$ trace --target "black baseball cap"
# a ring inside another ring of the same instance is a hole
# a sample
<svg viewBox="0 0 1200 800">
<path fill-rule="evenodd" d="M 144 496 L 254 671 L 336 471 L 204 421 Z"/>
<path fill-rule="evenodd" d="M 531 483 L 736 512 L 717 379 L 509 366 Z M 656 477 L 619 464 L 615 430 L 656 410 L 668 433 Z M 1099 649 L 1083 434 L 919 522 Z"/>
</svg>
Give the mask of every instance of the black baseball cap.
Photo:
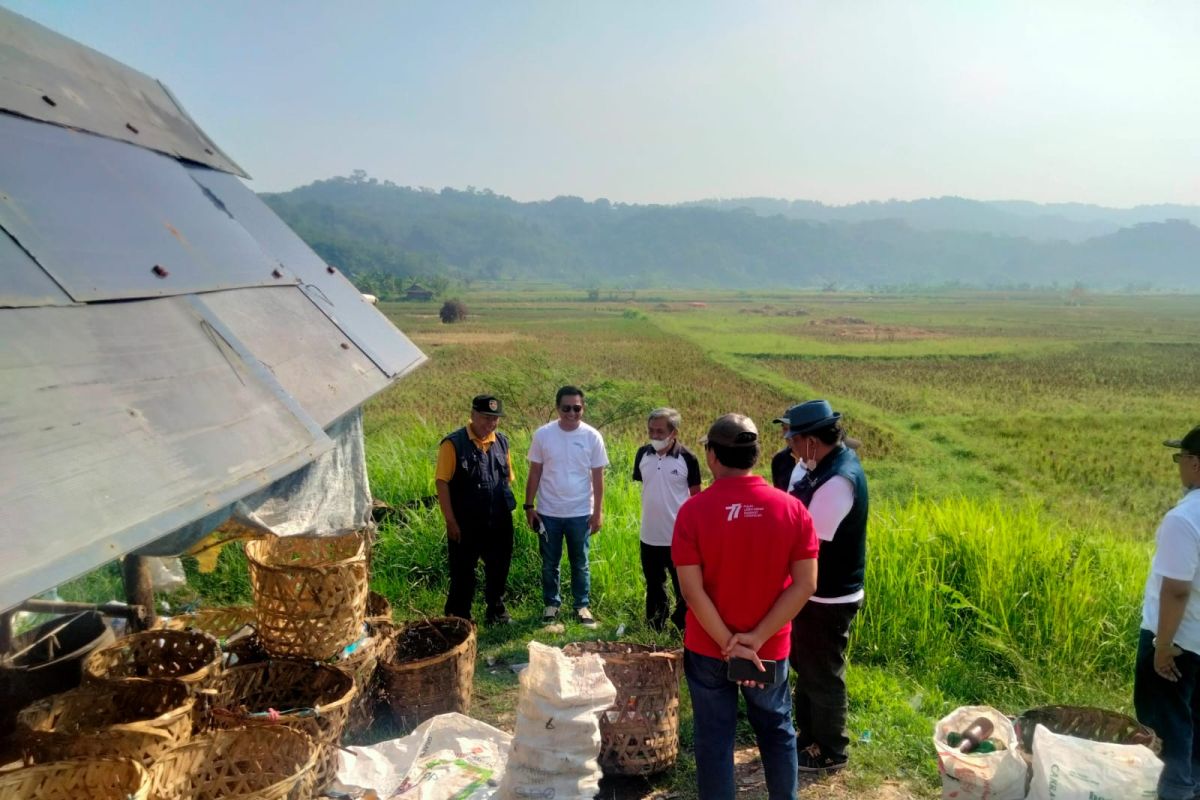
<svg viewBox="0 0 1200 800">
<path fill-rule="evenodd" d="M 485 394 L 475 396 L 472 401 L 472 410 L 482 414 L 499 417 L 504 416 L 502 402 L 496 396 Z"/>
<path fill-rule="evenodd" d="M 1180 439 L 1172 439 L 1166 440 L 1162 443 L 1168 447 L 1180 449 L 1185 452 L 1192 454 L 1200 455 L 1200 425 L 1198 425 Z"/>
</svg>

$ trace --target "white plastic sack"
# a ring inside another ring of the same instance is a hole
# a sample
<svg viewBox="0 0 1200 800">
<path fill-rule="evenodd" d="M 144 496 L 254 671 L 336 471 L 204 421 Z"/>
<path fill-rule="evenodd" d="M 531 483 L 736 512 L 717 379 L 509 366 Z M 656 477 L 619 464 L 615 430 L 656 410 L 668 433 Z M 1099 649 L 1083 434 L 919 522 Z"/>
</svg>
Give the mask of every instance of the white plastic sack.
<svg viewBox="0 0 1200 800">
<path fill-rule="evenodd" d="M 1163 765 L 1150 749 L 1142 745 L 1122 745 L 1098 742 L 1054 733 L 1041 725 L 1036 725 L 1033 741 L 1033 776 L 1028 797 L 1032 800 L 1152 800 L 1157 797 L 1157 784 Z"/>
<path fill-rule="evenodd" d="M 159 592 L 170 592 L 185 586 L 187 582 L 182 563 L 178 557 L 148 557 L 147 559 L 151 582 L 153 590 Z"/>
<path fill-rule="evenodd" d="M 958 708 L 936 724 L 933 738 L 938 757 L 943 800 L 1024 800 L 1027 770 L 1025 762 L 1017 749 L 1017 737 L 1011 721 L 1001 712 L 988 706 L 968 706 Z M 1004 744 L 1004 748 L 989 754 L 965 754 L 945 743 L 949 732 L 961 732 L 980 716 L 988 718 L 995 725 L 992 737 Z"/>
<path fill-rule="evenodd" d="M 366 747 L 348 747 L 341 750 L 337 780 L 343 791 L 371 789 L 381 798 L 403 798 L 407 800 L 487 800 L 493 796 L 504 767 L 512 736 L 489 725 L 457 713 L 447 713 L 426 720 L 407 736 Z"/>
<path fill-rule="evenodd" d="M 617 691 L 604 673 L 602 658 L 591 653 L 575 658 L 565 656 L 560 649 L 532 642 L 529 646 L 529 666 L 521 672 L 516 727 L 506 771 L 495 796 L 497 800 L 516 800 L 520 798 L 591 799 L 597 794 L 602 773 L 597 760 L 601 743 L 598 715 L 614 702 Z"/>
</svg>

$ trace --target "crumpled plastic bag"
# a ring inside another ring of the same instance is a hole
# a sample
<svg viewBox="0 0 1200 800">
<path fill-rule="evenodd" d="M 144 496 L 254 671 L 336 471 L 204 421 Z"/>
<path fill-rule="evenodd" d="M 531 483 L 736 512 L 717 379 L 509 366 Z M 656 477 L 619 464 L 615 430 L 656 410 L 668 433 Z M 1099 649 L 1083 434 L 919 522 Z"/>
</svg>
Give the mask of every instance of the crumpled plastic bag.
<svg viewBox="0 0 1200 800">
<path fill-rule="evenodd" d="M 933 739 L 938 758 L 943 800 L 1024 800 L 1027 770 L 1025 762 L 1017 749 L 1018 740 L 1012 723 L 1002 712 L 987 706 L 965 706 L 957 709 L 936 724 Z M 992 737 L 1001 742 L 1004 748 L 988 754 L 965 754 L 946 743 L 947 734 L 956 731 L 961 732 L 980 716 L 990 719 L 994 727 Z"/>
<path fill-rule="evenodd" d="M 1055 733 L 1040 724 L 1034 730 L 1032 776 L 1028 799 L 1033 800 L 1154 800 L 1157 796 L 1157 784 L 1164 763 L 1145 745 L 1124 745 L 1098 742 Z"/>
</svg>

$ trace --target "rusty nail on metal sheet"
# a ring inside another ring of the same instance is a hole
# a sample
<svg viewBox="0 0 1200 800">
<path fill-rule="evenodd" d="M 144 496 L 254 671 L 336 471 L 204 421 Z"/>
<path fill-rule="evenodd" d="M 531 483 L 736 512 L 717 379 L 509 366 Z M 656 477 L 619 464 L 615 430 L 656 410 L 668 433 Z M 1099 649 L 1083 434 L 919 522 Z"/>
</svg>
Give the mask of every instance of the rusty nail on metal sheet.
<svg viewBox="0 0 1200 800">
<path fill-rule="evenodd" d="M 155 265 L 152 269 L 153 274 L 160 278 L 164 278 L 168 276 L 170 272 L 160 265 Z"/>
<path fill-rule="evenodd" d="M 130 131 L 135 134 L 139 133 L 138 129 L 130 123 L 126 123 L 125 127 Z"/>
<path fill-rule="evenodd" d="M 327 273 L 330 274 L 335 274 L 336 272 L 336 268 L 330 265 L 327 265 Z"/>
<path fill-rule="evenodd" d="M 282 271 L 278 269 L 272 270 L 272 276 L 278 279 L 283 277 Z"/>
<path fill-rule="evenodd" d="M 345 350 L 349 350 L 350 349 L 350 345 L 346 342 L 342 342 L 341 344 L 341 348 Z"/>
<path fill-rule="evenodd" d="M 204 148 L 204 152 L 209 155 L 214 155 L 213 151 L 212 150 L 208 148 Z"/>
<path fill-rule="evenodd" d="M 57 104 L 52 98 L 47 95 L 43 95 L 42 98 L 44 102 L 53 107 L 55 107 Z"/>
</svg>

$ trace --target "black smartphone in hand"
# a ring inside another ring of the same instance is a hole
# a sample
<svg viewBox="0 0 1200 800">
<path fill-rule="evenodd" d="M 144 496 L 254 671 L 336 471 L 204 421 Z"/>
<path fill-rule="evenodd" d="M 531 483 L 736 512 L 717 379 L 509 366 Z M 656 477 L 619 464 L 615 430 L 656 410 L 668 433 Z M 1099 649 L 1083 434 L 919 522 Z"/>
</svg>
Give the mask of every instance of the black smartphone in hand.
<svg viewBox="0 0 1200 800">
<path fill-rule="evenodd" d="M 778 674 L 778 662 L 773 660 L 761 660 L 766 672 L 760 671 L 752 660 L 734 657 L 728 660 L 727 677 L 731 681 L 753 681 L 770 686 L 777 682 Z"/>
</svg>

